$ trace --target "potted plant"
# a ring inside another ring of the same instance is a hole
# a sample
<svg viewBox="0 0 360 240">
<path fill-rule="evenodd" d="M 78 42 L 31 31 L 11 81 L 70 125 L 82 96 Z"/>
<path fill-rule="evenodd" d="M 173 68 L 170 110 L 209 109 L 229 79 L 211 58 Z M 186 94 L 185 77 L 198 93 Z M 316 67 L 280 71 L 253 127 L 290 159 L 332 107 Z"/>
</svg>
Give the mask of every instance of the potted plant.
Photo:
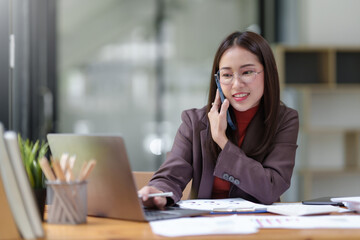
<svg viewBox="0 0 360 240">
<path fill-rule="evenodd" d="M 43 219 L 44 211 L 46 196 L 46 187 L 44 175 L 39 164 L 39 160 L 47 154 L 48 150 L 48 143 L 44 141 L 40 142 L 38 139 L 35 143 L 28 139 L 23 141 L 19 133 L 18 137 L 18 141 L 21 155 L 24 166 L 31 186 L 34 190 L 34 192 L 40 213 L 41 218 Z"/>
</svg>

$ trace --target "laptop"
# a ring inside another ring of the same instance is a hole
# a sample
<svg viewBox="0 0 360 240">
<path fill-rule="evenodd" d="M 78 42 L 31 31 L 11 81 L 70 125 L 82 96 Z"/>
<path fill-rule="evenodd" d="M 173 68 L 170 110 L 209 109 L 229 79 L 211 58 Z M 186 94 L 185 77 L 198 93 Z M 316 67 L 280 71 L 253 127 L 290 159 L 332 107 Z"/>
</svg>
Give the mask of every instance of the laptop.
<svg viewBox="0 0 360 240">
<path fill-rule="evenodd" d="M 49 145 L 53 157 L 60 159 L 60 157 L 64 152 L 71 156 L 76 154 L 76 160 L 73 171 L 77 175 L 83 162 L 93 159 L 97 161 L 95 168 L 91 173 L 88 179 L 88 215 L 93 216 L 139 221 L 149 221 L 201 215 L 210 212 L 190 209 L 183 209 L 176 207 L 170 207 L 163 210 L 146 209 L 142 205 L 142 201 L 138 197 L 137 188 L 135 183 L 125 147 L 124 139 L 120 136 L 92 135 L 66 134 L 56 134 L 52 133 L 47 135 Z"/>
</svg>

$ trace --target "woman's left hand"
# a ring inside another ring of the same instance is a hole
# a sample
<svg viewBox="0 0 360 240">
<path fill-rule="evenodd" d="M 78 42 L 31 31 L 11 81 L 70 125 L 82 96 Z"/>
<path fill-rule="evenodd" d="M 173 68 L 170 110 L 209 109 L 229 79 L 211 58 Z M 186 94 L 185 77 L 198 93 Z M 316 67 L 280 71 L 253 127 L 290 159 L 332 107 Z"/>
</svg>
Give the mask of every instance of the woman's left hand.
<svg viewBox="0 0 360 240">
<path fill-rule="evenodd" d="M 229 102 L 226 98 L 222 104 L 221 103 L 221 98 L 220 100 L 219 90 L 217 90 L 215 98 L 213 105 L 208 114 L 211 130 L 211 134 L 214 141 L 218 144 L 221 149 L 223 149 L 228 140 L 228 139 L 225 132 L 227 127 L 227 111 L 229 107 Z M 220 113 L 219 110 L 219 106 L 220 108 Z"/>
</svg>

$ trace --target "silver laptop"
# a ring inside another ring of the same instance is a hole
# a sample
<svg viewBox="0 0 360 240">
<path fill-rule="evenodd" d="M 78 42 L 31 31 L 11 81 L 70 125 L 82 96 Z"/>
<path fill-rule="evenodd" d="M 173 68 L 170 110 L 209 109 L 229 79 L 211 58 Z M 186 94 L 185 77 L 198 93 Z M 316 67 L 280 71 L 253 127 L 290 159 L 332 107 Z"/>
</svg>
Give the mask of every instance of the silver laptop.
<svg viewBox="0 0 360 240">
<path fill-rule="evenodd" d="M 148 221 L 199 215 L 209 213 L 205 211 L 191 210 L 174 207 L 164 210 L 152 210 L 143 208 L 141 200 L 138 198 L 137 189 L 127 155 L 124 141 L 121 136 L 80 135 L 74 134 L 48 134 L 47 136 L 52 156 L 58 159 L 64 152 L 70 155 L 76 155 L 76 160 L 74 168 L 75 173 L 79 172 L 82 162 L 94 159 L 98 162 L 88 178 L 88 215 L 101 217 L 105 217 L 141 221 Z"/>
</svg>

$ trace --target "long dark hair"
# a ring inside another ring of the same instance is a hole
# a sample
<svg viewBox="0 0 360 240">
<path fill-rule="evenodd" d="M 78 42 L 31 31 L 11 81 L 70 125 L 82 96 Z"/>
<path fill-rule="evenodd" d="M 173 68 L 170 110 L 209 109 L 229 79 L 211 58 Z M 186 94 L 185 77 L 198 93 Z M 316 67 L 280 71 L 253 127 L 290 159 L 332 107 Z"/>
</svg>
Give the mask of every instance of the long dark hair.
<svg viewBox="0 0 360 240">
<path fill-rule="evenodd" d="M 264 66 L 264 93 L 260 102 L 259 111 L 263 111 L 264 115 L 264 122 L 265 130 L 262 142 L 261 142 L 253 149 L 246 153 L 251 156 L 255 156 L 261 154 L 271 145 L 271 141 L 275 134 L 277 124 L 280 101 L 280 92 L 278 72 L 274 56 L 270 47 L 266 40 L 261 36 L 253 32 L 235 32 L 226 37 L 220 45 L 215 55 L 211 74 L 209 94 L 207 109 L 208 113 L 213 105 L 211 105 L 215 98 L 217 87 L 215 81 L 214 74 L 216 74 L 219 69 L 219 63 L 221 58 L 225 51 L 234 46 L 238 46 L 248 50 L 255 55 L 256 55 L 259 61 Z M 229 140 L 236 144 L 237 144 L 237 130 L 233 131 L 229 126 L 226 131 L 226 134 Z M 209 140 L 210 150 L 218 156 L 220 149 L 210 136 Z M 209 133 L 211 137 L 210 127 L 209 129 Z M 229 109 L 232 109 L 231 104 Z"/>
</svg>

